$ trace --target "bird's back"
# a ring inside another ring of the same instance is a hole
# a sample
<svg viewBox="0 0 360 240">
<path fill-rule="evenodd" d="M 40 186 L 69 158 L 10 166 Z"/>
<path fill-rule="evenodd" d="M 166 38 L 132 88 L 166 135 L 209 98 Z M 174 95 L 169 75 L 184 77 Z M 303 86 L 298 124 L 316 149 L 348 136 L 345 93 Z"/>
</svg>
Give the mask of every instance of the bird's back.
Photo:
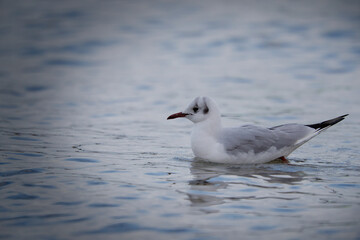
<svg viewBox="0 0 360 240">
<path fill-rule="evenodd" d="M 284 125 L 276 126 L 271 128 L 267 128 L 250 125 L 247 125 L 236 128 L 227 128 L 223 129 L 221 136 L 221 142 L 223 142 L 225 150 L 230 154 L 235 155 L 252 151 L 256 154 L 258 153 L 265 152 L 272 147 L 278 150 L 292 146 L 296 145 L 311 135 L 314 131 L 309 127 L 299 124 L 286 124 Z"/>
</svg>

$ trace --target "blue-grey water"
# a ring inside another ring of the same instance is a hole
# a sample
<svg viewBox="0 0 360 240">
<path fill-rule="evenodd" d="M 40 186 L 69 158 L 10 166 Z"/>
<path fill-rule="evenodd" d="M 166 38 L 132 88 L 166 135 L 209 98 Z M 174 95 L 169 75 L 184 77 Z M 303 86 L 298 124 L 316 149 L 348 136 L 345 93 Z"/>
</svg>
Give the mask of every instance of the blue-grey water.
<svg viewBox="0 0 360 240">
<path fill-rule="evenodd" d="M 360 23 L 360 1 L 265 1 L 214 1 L 40 1 L 9 1 L 0 1 L 0 239 L 197 239 L 360 239 Z M 314 123 L 348 113 L 349 117 L 301 147 L 289 157 L 291 164 L 227 165 L 199 162 L 194 159 L 190 146 L 191 122 L 184 119 L 165 121 L 168 115 L 182 110 L 197 95 L 209 95 L 218 102 L 225 126 L 253 124 L 268 126 L 291 122 Z"/>
</svg>

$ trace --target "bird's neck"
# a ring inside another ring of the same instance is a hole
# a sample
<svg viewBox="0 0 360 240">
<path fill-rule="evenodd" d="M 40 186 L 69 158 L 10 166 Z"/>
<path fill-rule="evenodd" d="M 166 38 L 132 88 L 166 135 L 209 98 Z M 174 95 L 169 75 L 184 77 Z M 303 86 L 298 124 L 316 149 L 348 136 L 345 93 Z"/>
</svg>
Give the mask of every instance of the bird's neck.
<svg viewBox="0 0 360 240">
<path fill-rule="evenodd" d="M 191 146 L 194 153 L 196 157 L 207 159 L 212 152 L 215 151 L 217 144 L 221 134 L 221 122 L 220 117 L 218 118 L 207 119 L 206 121 L 199 122 L 194 125 L 191 136 Z"/>
<path fill-rule="evenodd" d="M 210 118 L 205 121 L 200 122 L 196 123 L 194 127 L 194 131 L 199 132 L 200 132 L 203 134 L 209 135 L 209 136 L 217 138 L 219 135 L 222 127 L 221 125 L 221 121 L 220 117 L 221 116 L 217 117 Z"/>
</svg>

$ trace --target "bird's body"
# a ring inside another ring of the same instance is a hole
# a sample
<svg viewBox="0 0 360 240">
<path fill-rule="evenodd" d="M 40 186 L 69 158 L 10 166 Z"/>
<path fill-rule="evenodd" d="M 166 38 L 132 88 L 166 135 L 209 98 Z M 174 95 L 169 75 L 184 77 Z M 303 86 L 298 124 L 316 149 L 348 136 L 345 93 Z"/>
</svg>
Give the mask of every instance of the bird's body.
<svg viewBox="0 0 360 240">
<path fill-rule="evenodd" d="M 185 111 L 171 115 L 168 119 L 183 117 L 187 118 L 195 123 L 191 137 L 191 146 L 195 156 L 204 160 L 219 163 L 235 163 L 239 164 L 250 163 L 265 163 L 280 158 L 284 159 L 292 152 L 306 142 L 317 135 L 324 130 L 344 119 L 345 115 L 321 123 L 309 125 L 295 124 L 286 124 L 269 128 L 247 125 L 235 128 L 222 128 L 219 110 L 213 100 L 207 97 L 197 97 L 189 106 Z"/>
<path fill-rule="evenodd" d="M 249 125 L 242 126 L 237 128 L 222 128 L 215 137 L 211 135 L 210 131 L 204 131 L 195 126 L 192 133 L 191 144 L 193 152 L 197 157 L 214 162 L 223 163 L 263 163 L 282 157 L 286 157 L 298 147 L 310 139 L 316 133 L 311 128 L 298 124 L 290 124 L 272 128 L 265 128 Z"/>
</svg>

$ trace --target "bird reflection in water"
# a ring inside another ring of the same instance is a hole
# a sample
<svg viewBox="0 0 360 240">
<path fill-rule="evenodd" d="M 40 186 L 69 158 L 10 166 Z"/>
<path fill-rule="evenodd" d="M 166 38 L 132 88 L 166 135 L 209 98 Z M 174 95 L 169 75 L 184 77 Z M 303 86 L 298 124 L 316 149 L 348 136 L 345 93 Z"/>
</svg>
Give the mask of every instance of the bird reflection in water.
<svg viewBox="0 0 360 240">
<path fill-rule="evenodd" d="M 192 206 L 198 206 L 203 207 L 222 204 L 227 201 L 236 200 L 254 199 L 255 200 L 272 198 L 288 200 L 294 199 L 284 195 L 281 191 L 286 187 L 287 188 L 301 183 L 307 175 L 302 170 L 302 166 L 283 164 L 278 164 L 274 162 L 267 164 L 231 165 L 225 164 L 219 164 L 204 162 L 195 158 L 191 165 L 190 171 L 193 176 L 193 180 L 189 181 L 190 189 L 187 194 Z"/>
</svg>

